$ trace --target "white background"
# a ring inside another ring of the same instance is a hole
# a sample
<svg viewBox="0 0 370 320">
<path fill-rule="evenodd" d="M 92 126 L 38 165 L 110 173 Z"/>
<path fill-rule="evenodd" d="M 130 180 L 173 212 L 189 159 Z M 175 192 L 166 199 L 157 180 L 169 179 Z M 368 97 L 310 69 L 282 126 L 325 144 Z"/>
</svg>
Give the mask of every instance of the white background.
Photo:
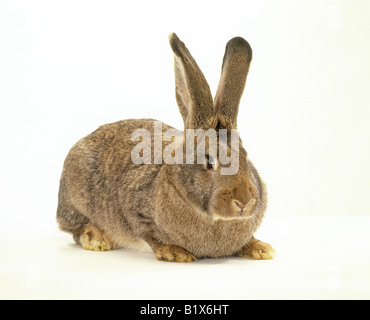
<svg viewBox="0 0 370 320">
<path fill-rule="evenodd" d="M 369 187 L 370 175 L 370 61 L 370 2 L 365 0 L 264 1 L 90 1 L 12 1 L 0 0 L 0 134 L 1 138 L 0 177 L 0 213 L 3 241 L 14 252 L 11 245 L 19 247 L 19 240 L 34 244 L 38 235 L 51 232 L 62 244 L 69 243 L 71 250 L 76 250 L 69 237 L 56 232 L 55 217 L 59 179 L 65 156 L 75 142 L 102 124 L 128 118 L 153 117 L 181 129 L 182 121 L 175 102 L 173 56 L 166 37 L 173 31 L 185 42 L 207 78 L 213 94 L 217 88 L 226 41 L 237 35 L 246 38 L 253 48 L 254 56 L 240 108 L 238 123 L 241 136 L 248 153 L 267 185 L 270 199 L 266 217 L 280 222 L 299 217 L 306 219 L 317 217 L 357 217 L 370 215 Z M 17 271 L 19 277 L 36 264 L 36 271 L 43 268 L 20 251 L 17 260 L 8 260 L 1 279 L 8 279 L 7 285 L 0 286 L 1 297 L 13 297 L 22 292 L 22 280 L 12 282 L 8 276 L 17 261 L 23 266 Z M 338 229 L 338 237 L 349 240 L 358 233 L 355 226 L 349 232 L 344 223 Z M 323 239 L 331 237 L 330 223 L 325 219 L 328 230 L 321 230 Z M 334 265 L 326 262 L 322 265 L 323 275 Z M 266 235 L 273 244 L 276 234 Z M 22 297 L 32 297 L 32 293 L 24 291 Z M 47 291 L 37 297 L 46 297 L 52 288 Z M 369 263 L 369 251 L 363 253 Z M 130 263 L 135 267 L 136 255 Z M 362 243 L 368 250 L 368 240 Z M 349 297 L 356 297 L 356 289 Z M 310 232 L 306 231 L 309 243 Z"/>
</svg>

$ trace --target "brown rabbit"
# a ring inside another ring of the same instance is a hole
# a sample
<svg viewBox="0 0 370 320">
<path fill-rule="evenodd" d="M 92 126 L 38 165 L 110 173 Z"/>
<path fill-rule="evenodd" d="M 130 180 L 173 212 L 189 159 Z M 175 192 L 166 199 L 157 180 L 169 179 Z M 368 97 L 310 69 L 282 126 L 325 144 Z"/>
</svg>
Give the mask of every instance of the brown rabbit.
<svg viewBox="0 0 370 320">
<path fill-rule="evenodd" d="M 70 151 L 65 161 L 60 183 L 57 220 L 62 230 L 72 233 L 75 241 L 85 249 L 99 251 L 113 250 L 120 247 L 137 246 L 148 243 L 160 261 L 190 262 L 205 257 L 239 256 L 255 259 L 272 259 L 275 253 L 269 244 L 256 240 L 253 236 L 263 217 L 267 201 L 265 187 L 252 163 L 247 158 L 247 153 L 239 142 L 237 172 L 231 175 L 221 175 L 221 169 L 225 167 L 217 157 L 206 152 L 203 163 L 186 164 L 178 163 L 173 164 L 153 162 L 154 157 L 163 149 L 155 150 L 154 119 L 126 120 L 102 126 L 75 144 Z M 185 132 L 189 129 L 214 129 L 218 136 L 223 128 L 229 133 L 236 129 L 239 104 L 244 88 L 252 56 L 251 46 L 243 38 L 235 37 L 228 42 L 223 61 L 221 77 L 214 102 L 206 79 L 186 47 L 174 33 L 168 37 L 175 56 L 176 99 L 184 122 Z M 150 163 L 135 164 L 132 159 L 132 150 L 139 143 L 131 138 L 136 129 L 144 129 L 151 133 Z M 176 145 L 176 149 L 184 151 L 187 144 L 185 133 L 181 133 L 183 144 Z M 174 128 L 161 123 L 162 132 Z M 229 155 L 232 147 L 228 137 L 226 149 Z M 163 141 L 162 147 L 168 146 L 171 141 Z M 197 143 L 193 151 L 197 157 Z"/>
</svg>

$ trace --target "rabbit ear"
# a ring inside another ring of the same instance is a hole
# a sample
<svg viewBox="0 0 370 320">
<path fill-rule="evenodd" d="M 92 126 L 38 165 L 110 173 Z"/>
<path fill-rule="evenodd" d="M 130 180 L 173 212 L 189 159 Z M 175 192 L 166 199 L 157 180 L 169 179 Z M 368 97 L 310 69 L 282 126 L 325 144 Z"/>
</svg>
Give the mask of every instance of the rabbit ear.
<svg viewBox="0 0 370 320">
<path fill-rule="evenodd" d="M 212 95 L 208 84 L 202 72 L 188 50 L 183 42 L 178 38 L 176 34 L 172 33 L 169 37 L 170 44 L 175 56 L 175 69 L 176 91 L 176 98 L 178 106 L 184 122 L 185 128 L 190 129 L 207 129 L 216 126 L 216 119 L 214 116 Z"/>
<path fill-rule="evenodd" d="M 240 37 L 236 37 L 227 42 L 225 53 L 223 60 L 221 76 L 216 94 L 214 103 L 215 109 L 215 113 L 219 122 L 219 127 L 230 129 L 237 129 L 237 117 L 240 101 L 245 85 L 252 57 L 252 50 L 248 42 L 244 39 Z"/>
</svg>

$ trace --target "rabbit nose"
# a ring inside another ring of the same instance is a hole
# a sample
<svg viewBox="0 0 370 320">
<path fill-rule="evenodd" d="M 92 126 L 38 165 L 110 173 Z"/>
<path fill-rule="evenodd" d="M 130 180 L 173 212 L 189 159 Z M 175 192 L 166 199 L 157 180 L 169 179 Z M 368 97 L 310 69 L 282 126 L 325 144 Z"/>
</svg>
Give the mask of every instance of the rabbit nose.
<svg viewBox="0 0 370 320">
<path fill-rule="evenodd" d="M 254 207 L 256 203 L 257 202 L 255 198 L 253 198 L 249 200 L 247 204 L 245 204 L 238 200 L 233 200 L 234 205 L 240 210 L 240 214 L 242 215 L 246 215 L 250 214 L 253 210 Z"/>
<path fill-rule="evenodd" d="M 241 202 L 237 200 L 234 200 L 234 204 L 240 209 L 243 210 L 244 209 L 246 205 Z"/>
</svg>

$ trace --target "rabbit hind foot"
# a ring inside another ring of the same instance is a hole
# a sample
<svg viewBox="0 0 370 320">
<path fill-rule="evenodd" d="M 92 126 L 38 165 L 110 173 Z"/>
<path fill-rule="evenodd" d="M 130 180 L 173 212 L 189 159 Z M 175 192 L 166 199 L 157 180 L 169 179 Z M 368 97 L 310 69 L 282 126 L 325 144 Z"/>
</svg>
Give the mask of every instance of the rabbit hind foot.
<svg viewBox="0 0 370 320">
<path fill-rule="evenodd" d="M 74 233 L 73 237 L 76 242 L 82 246 L 84 250 L 99 251 L 108 251 L 116 249 L 117 247 L 112 241 L 109 236 L 108 236 L 103 232 L 94 226 L 90 225 L 86 225 Z"/>
</svg>

